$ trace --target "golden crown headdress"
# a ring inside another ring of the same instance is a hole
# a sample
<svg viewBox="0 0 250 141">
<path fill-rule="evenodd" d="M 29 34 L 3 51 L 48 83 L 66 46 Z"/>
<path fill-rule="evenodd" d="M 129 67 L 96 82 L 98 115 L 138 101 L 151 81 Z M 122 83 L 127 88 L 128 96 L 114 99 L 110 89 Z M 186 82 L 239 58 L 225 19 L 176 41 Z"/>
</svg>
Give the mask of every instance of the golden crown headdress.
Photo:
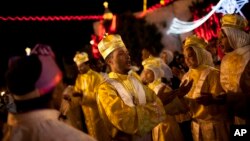
<svg viewBox="0 0 250 141">
<path fill-rule="evenodd" d="M 81 64 L 86 62 L 89 61 L 88 54 L 85 52 L 77 52 L 76 55 L 75 54 L 73 61 L 74 59 L 74 61 L 77 65 L 77 66 L 81 65 Z"/>
<path fill-rule="evenodd" d="M 242 29 L 246 28 L 248 24 L 248 21 L 243 17 L 239 15 L 235 14 L 227 14 L 222 17 L 220 23 L 221 21 L 221 26 L 224 27 L 231 27 L 235 28 Z"/>
<path fill-rule="evenodd" d="M 192 46 L 201 47 L 199 48 L 204 48 L 205 49 L 208 44 L 204 39 L 196 36 L 197 35 L 193 35 L 188 37 L 187 37 L 184 44 L 184 48 Z"/>
<path fill-rule="evenodd" d="M 119 48 L 126 48 L 125 45 L 122 40 L 121 36 L 117 34 L 113 34 L 109 35 L 105 34 L 105 35 L 101 41 L 100 41 L 98 45 L 98 49 L 103 58 L 106 59 L 106 57 L 116 49 Z"/>
</svg>

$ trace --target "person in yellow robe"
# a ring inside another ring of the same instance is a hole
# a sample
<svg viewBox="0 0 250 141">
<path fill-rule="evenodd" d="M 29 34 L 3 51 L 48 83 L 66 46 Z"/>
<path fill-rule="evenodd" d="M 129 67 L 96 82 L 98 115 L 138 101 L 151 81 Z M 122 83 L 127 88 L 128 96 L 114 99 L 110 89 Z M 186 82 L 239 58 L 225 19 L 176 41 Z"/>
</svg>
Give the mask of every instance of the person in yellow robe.
<svg viewBox="0 0 250 141">
<path fill-rule="evenodd" d="M 92 70 L 89 66 L 89 61 L 88 54 L 84 52 L 79 53 L 79 52 L 75 55 L 74 60 L 79 70 L 79 74 L 77 77 L 76 82 L 74 87 L 75 91 L 76 92 L 80 93 L 82 98 L 81 102 L 83 113 L 84 113 L 85 121 L 89 135 L 101 141 L 109 141 L 110 139 L 107 132 L 108 132 L 104 125 L 104 123 L 100 117 L 97 105 L 96 96 L 96 89 L 103 80 L 102 75 Z"/>
<path fill-rule="evenodd" d="M 186 111 L 185 107 L 182 102 L 181 102 L 177 96 L 174 97 L 176 98 L 172 98 L 171 102 L 165 105 L 164 106 L 167 116 L 165 120 L 159 124 L 154 128 L 152 133 L 153 141 L 181 141 L 183 140 L 183 136 L 179 126 L 175 119 L 173 115 L 179 113 L 184 112 Z M 142 81 L 146 84 L 156 93 L 157 95 L 162 88 L 164 92 L 169 92 L 173 90 L 167 85 L 166 84 L 161 82 L 161 77 L 162 77 L 164 73 L 163 71 L 157 63 L 152 61 L 153 62 L 144 64 L 144 68 L 141 75 Z"/>
<path fill-rule="evenodd" d="M 144 48 L 142 51 L 142 61 L 143 59 L 142 64 L 143 66 L 148 63 L 153 62 L 151 61 L 158 63 L 156 64 L 160 64 L 161 69 L 163 70 L 163 74 L 162 78 L 167 80 L 167 82 L 171 84 L 171 80 L 173 77 L 172 71 L 171 69 L 160 57 L 155 55 L 157 53 L 153 53 L 153 50 L 151 53 L 149 49 Z"/>
<path fill-rule="evenodd" d="M 204 99 L 203 95 L 206 93 L 210 93 L 214 96 L 220 95 L 223 91 L 222 87 L 221 87 L 219 78 L 220 74 L 218 70 L 213 67 L 213 62 L 211 54 L 204 49 L 208 45 L 203 39 L 193 35 L 185 39 L 184 48 L 184 53 L 185 61 L 188 67 L 189 67 L 189 71 L 184 75 L 182 81 L 191 79 L 194 81 L 191 89 L 184 99 L 188 106 L 189 107 L 192 120 L 191 128 L 194 141 L 201 141 L 199 140 L 206 141 L 219 141 L 223 140 L 224 141 L 229 140 L 229 123 L 227 113 L 226 106 L 222 104 L 220 105 L 211 103 L 209 104 L 199 102 Z"/>
<path fill-rule="evenodd" d="M 160 99 L 156 96 L 154 92 L 146 86 L 142 84 L 138 75 L 134 72 L 130 71 L 131 63 L 130 57 L 128 51 L 125 46 L 122 40 L 120 35 L 114 34 L 110 35 L 106 35 L 97 46 L 102 56 L 110 68 L 111 71 L 105 79 L 105 81 L 99 86 L 98 91 L 97 99 L 99 111 L 101 116 L 104 120 L 106 127 L 108 127 L 109 134 L 114 141 L 151 141 L 152 139 L 151 133 L 152 129 L 166 118 L 165 111 Z"/>
<path fill-rule="evenodd" d="M 220 81 L 222 86 L 226 93 L 227 98 L 226 99 L 231 111 L 233 111 L 235 116 L 234 117 L 234 124 L 249 124 L 250 122 L 249 106 L 250 100 L 250 70 L 250 38 L 249 34 L 244 31 L 248 24 L 247 20 L 242 17 L 242 16 L 234 14 L 227 14 L 222 17 L 221 22 L 221 32 L 219 36 L 220 43 L 225 54 L 222 60 L 221 65 L 221 69 Z"/>
</svg>

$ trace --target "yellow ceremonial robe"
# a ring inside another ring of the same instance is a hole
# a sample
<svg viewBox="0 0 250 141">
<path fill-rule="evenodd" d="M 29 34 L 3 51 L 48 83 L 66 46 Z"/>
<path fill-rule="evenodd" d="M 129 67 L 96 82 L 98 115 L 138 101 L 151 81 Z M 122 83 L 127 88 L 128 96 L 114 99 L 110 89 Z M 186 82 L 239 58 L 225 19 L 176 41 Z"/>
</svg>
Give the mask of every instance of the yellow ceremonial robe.
<svg viewBox="0 0 250 141">
<path fill-rule="evenodd" d="M 128 106 L 123 100 L 115 87 L 107 81 L 101 84 L 98 89 L 98 105 L 100 114 L 104 120 L 106 125 L 110 132 L 108 133 L 112 136 L 113 140 L 126 141 L 134 141 L 149 140 L 153 140 L 150 134 L 153 128 L 158 124 L 163 121 L 166 117 L 164 109 L 162 104 L 160 100 L 151 89 L 146 86 L 142 85 L 137 74 L 133 73 L 131 75 L 138 80 L 138 84 L 142 86 L 145 93 L 146 100 L 145 104 L 136 104 L 133 106 Z M 134 92 L 135 95 L 136 92 L 134 87 L 128 78 L 128 75 L 124 75 L 113 72 L 109 73 L 109 78 L 113 79 L 124 86 L 125 89 L 132 94 Z M 150 139 L 142 139 L 148 134 L 150 135 Z M 139 99 L 135 96 L 134 102 L 138 103 Z"/>
<path fill-rule="evenodd" d="M 166 119 L 154 128 L 152 133 L 153 141 L 181 141 L 183 140 L 183 136 L 179 126 L 174 117 L 170 115 L 167 115 Z M 164 107 L 166 111 L 166 113 L 173 113 L 182 112 L 182 109 L 184 109 L 182 104 L 178 98 L 176 97 L 172 102 L 166 105 L 164 105 Z M 166 85 L 159 80 L 155 80 L 155 81 L 149 84 L 148 86 L 157 94 L 159 89 L 164 86 Z M 170 92 L 171 90 L 171 88 L 167 86 L 166 87 L 164 91 L 165 92 Z M 182 107 L 179 107 L 180 106 Z"/>
<path fill-rule="evenodd" d="M 82 102 L 81 100 L 82 105 L 82 109 L 85 117 L 85 123 L 86 123 L 89 135 L 95 138 L 100 141 L 110 141 L 110 137 L 108 135 L 107 131 L 101 118 L 98 110 L 96 98 L 96 89 L 103 80 L 102 76 L 98 73 L 90 69 L 86 74 L 79 74 L 77 78 L 75 86 L 75 90 L 83 93 Z"/>
<path fill-rule="evenodd" d="M 229 140 L 229 123 L 227 117 L 227 111 L 225 105 L 216 105 L 214 104 L 206 106 L 199 104 L 194 99 L 200 96 L 201 96 L 201 92 L 210 93 L 214 95 L 218 95 L 222 92 L 223 92 L 222 88 L 219 82 L 219 75 L 220 77 L 219 71 L 214 68 L 208 66 L 202 65 L 195 69 L 191 69 L 184 75 L 183 80 L 189 80 L 194 79 L 193 84 L 191 89 L 187 95 L 185 96 L 185 100 L 187 103 L 190 109 L 190 111 L 192 115 L 192 124 L 191 128 L 192 128 L 193 139 L 196 141 L 201 141 L 199 140 L 206 141 L 225 141 Z M 206 70 L 207 74 L 208 75 L 203 75 Z"/>
<path fill-rule="evenodd" d="M 226 54 L 223 59 L 221 63 L 221 74 L 220 81 L 223 88 L 226 92 L 249 94 L 250 88 L 250 46 L 244 46 L 246 47 L 239 48 L 230 53 Z M 250 119 L 245 116 L 249 111 L 247 110 L 249 110 L 246 105 L 249 103 L 247 99 L 248 98 L 241 98 L 241 100 L 233 104 L 233 110 L 236 116 L 234 118 L 234 124 L 248 124 L 250 123 Z M 237 99 L 237 94 L 235 98 Z M 241 115 L 240 117 L 237 115 Z"/>
</svg>

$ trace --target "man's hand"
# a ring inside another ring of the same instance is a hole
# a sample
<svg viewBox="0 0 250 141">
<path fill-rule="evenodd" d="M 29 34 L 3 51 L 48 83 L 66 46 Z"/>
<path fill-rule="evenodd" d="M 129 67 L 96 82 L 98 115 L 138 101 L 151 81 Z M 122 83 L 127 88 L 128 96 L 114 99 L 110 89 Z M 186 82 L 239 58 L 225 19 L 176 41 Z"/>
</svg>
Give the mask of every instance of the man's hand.
<svg viewBox="0 0 250 141">
<path fill-rule="evenodd" d="M 164 105 L 165 105 L 171 102 L 176 96 L 175 92 L 173 91 L 168 92 L 164 92 L 164 91 L 166 87 L 167 86 L 162 86 L 164 87 L 160 88 L 157 95 L 161 100 L 163 104 Z"/>
<path fill-rule="evenodd" d="M 46 56 L 52 56 L 50 57 L 55 58 L 55 54 L 54 53 L 49 45 L 41 44 L 36 44 L 34 48 L 32 49 L 31 54 L 34 54 Z"/>
<path fill-rule="evenodd" d="M 201 96 L 200 96 L 194 100 L 199 104 L 201 104 L 206 106 L 209 105 L 214 104 L 214 100 L 212 94 L 210 93 L 202 93 Z"/>
<path fill-rule="evenodd" d="M 195 99 L 197 103 L 201 104 L 206 106 L 212 104 L 225 104 L 227 96 L 226 94 L 221 94 L 217 96 L 214 96 L 210 93 L 204 93 L 202 92 L 200 97 L 199 97 Z"/>
<path fill-rule="evenodd" d="M 181 85 L 177 91 L 177 94 L 179 98 L 183 98 L 190 90 L 192 88 L 193 80 L 192 80 L 188 82 L 187 81 L 186 79 Z"/>
</svg>

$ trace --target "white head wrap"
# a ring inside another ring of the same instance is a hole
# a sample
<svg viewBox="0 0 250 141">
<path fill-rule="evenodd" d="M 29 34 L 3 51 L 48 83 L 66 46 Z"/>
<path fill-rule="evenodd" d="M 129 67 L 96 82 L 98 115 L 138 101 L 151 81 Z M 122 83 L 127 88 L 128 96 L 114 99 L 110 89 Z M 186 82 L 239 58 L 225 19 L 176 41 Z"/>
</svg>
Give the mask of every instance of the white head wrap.
<svg viewBox="0 0 250 141">
<path fill-rule="evenodd" d="M 164 77 L 164 71 L 162 70 L 160 66 L 157 66 L 153 64 L 148 64 L 144 66 L 144 69 L 148 69 L 152 71 L 153 71 L 154 75 L 154 80 L 160 79 L 160 78 Z"/>
<path fill-rule="evenodd" d="M 222 29 L 225 33 L 228 38 L 229 42 L 229 43 L 233 49 L 235 49 L 243 47 L 247 45 L 250 45 L 250 38 L 249 34 L 243 31 L 244 30 L 235 29 L 237 28 L 227 27 L 222 27 Z"/>
<path fill-rule="evenodd" d="M 213 68 L 213 65 L 214 67 L 213 60 L 211 53 L 206 50 L 206 49 L 199 47 L 193 46 L 189 46 L 195 51 L 197 58 L 198 63 L 199 67 L 201 65 L 205 65 L 212 66 Z M 189 48 L 190 47 L 186 47 L 185 49 Z"/>
<path fill-rule="evenodd" d="M 161 51 L 163 52 L 161 53 L 166 53 L 167 55 L 167 64 L 170 64 L 173 60 L 174 56 L 172 51 L 165 49 Z"/>
</svg>

